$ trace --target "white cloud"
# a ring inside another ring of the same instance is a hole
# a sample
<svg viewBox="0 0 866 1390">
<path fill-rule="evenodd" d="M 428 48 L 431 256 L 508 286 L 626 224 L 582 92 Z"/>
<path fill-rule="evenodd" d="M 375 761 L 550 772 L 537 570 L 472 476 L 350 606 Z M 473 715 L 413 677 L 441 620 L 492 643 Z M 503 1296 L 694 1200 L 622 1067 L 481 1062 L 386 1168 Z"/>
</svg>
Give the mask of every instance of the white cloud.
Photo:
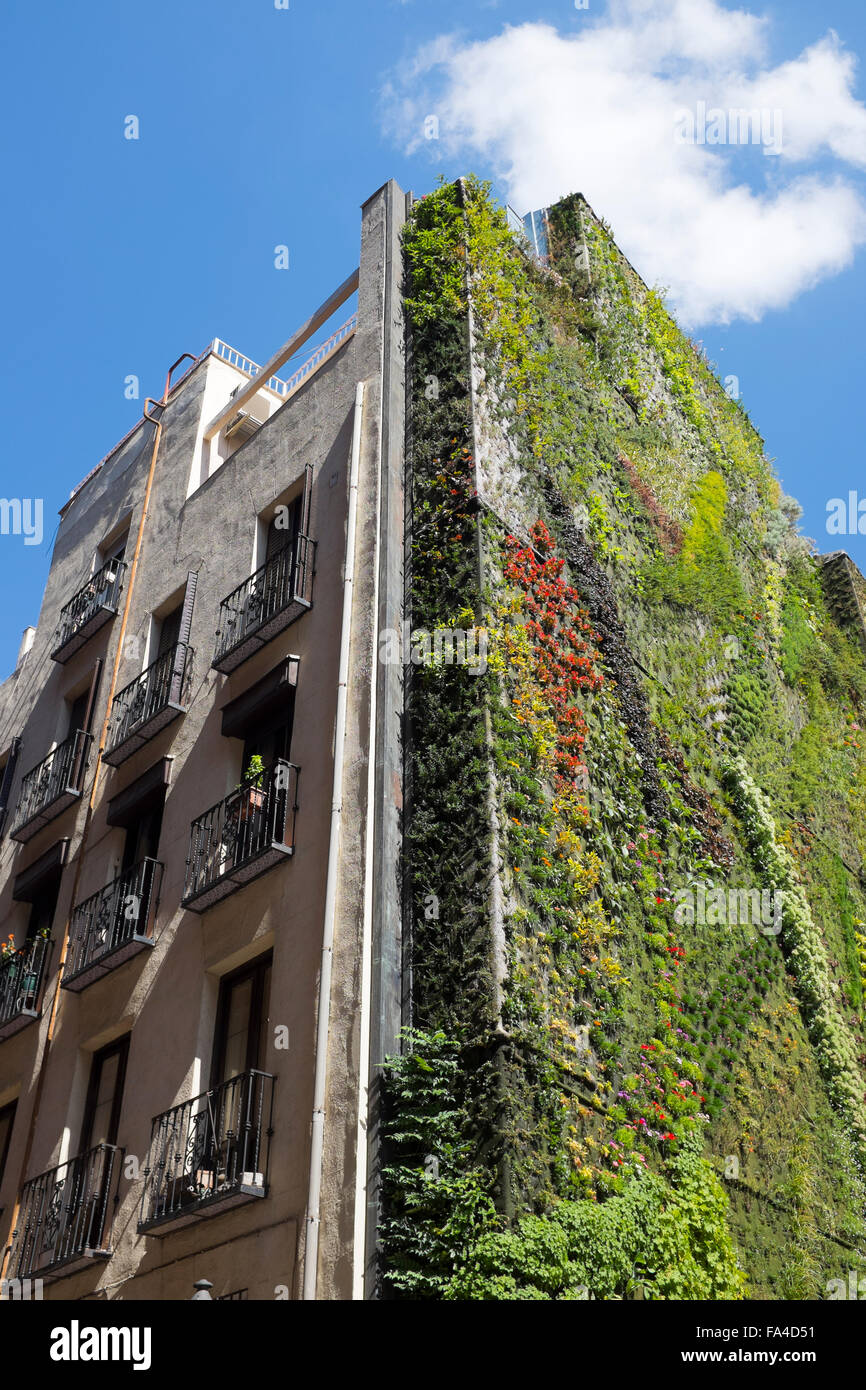
<svg viewBox="0 0 866 1390">
<path fill-rule="evenodd" d="M 866 108 L 853 95 L 857 65 L 833 31 L 789 61 L 767 66 L 767 21 L 741 10 L 727 10 L 715 0 L 613 0 L 604 19 L 579 25 L 575 34 L 563 35 L 547 24 L 527 23 L 477 43 L 446 35 L 423 47 L 384 91 L 385 127 L 412 152 L 426 146 L 440 164 L 442 149 L 471 167 L 476 158 L 493 168 L 510 202 L 521 211 L 549 204 L 567 192 L 580 191 L 611 224 L 618 241 L 646 280 L 668 286 L 676 309 L 687 324 L 759 318 L 849 265 L 866 236 L 866 211 L 859 174 L 866 166 Z M 708 109 L 759 108 L 781 113 L 783 142 L 776 158 L 753 146 L 678 143 L 674 136 L 677 113 L 698 111 L 700 102 Z M 424 118 L 433 113 L 439 119 L 439 143 L 424 142 Z"/>
</svg>

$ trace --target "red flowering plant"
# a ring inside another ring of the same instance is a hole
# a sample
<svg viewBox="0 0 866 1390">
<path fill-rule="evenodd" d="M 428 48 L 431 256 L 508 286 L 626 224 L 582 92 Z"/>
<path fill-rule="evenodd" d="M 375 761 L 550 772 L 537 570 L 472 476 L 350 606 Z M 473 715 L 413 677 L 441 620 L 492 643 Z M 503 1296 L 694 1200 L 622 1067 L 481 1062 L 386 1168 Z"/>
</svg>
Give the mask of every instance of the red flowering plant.
<svg viewBox="0 0 866 1390">
<path fill-rule="evenodd" d="M 0 969 L 6 966 L 21 953 L 15 944 L 14 935 L 10 933 L 5 941 L 0 942 Z"/>
<path fill-rule="evenodd" d="M 522 596 L 523 626 L 531 647 L 531 675 L 542 693 L 556 731 L 551 753 L 557 791 L 571 786 L 586 770 L 582 755 L 586 737 L 586 720 L 576 700 L 580 693 L 599 690 L 604 678 L 593 662 L 590 645 L 598 640 L 576 590 L 562 579 L 564 561 L 555 554 L 554 541 L 543 521 L 538 520 L 530 532 L 531 546 L 523 546 L 513 537 L 507 538 L 508 556 L 503 576 Z"/>
<path fill-rule="evenodd" d="M 559 1170 L 561 1190 L 585 1189 L 593 1176 L 577 1134 L 574 1096 L 594 1090 L 598 1082 L 589 1067 L 605 1070 L 600 1059 L 616 1050 L 615 1026 L 621 1014 L 620 993 L 628 983 L 611 948 L 617 927 L 606 916 L 599 891 L 601 861 L 584 847 L 582 833 L 588 824 L 585 701 L 603 691 L 604 678 L 596 663 L 596 634 L 576 590 L 563 577 L 564 563 L 545 524 L 534 524 L 527 545 L 512 536 L 506 538 L 501 571 L 508 587 L 496 611 L 493 670 L 500 678 L 501 704 L 494 706 L 498 777 L 504 800 L 507 859 L 512 874 L 510 923 L 511 969 L 504 1013 L 510 1025 L 529 1030 L 539 1051 L 554 1061 L 551 1086 L 557 1089 L 545 1130 Z"/>
<path fill-rule="evenodd" d="M 564 563 L 545 524 L 537 521 L 526 545 L 511 535 L 506 541 L 503 570 L 512 598 L 499 609 L 500 665 L 507 705 L 498 720 L 500 781 L 505 793 L 507 858 L 513 869 L 512 900 L 522 905 L 511 913 L 513 957 L 508 1003 L 512 1021 L 539 1028 L 538 1042 L 574 1080 L 599 1096 L 611 1088 L 613 1061 L 620 1051 L 626 978 L 612 946 L 619 932 L 618 913 L 607 915 L 600 861 L 588 844 L 592 831 L 587 800 L 588 701 L 619 702 L 597 665 L 598 636 L 576 590 L 563 578 Z M 564 1185 L 615 1191 L 632 1164 L 645 1164 L 650 1147 L 663 1153 L 676 1143 L 676 1127 L 694 1125 L 701 1106 L 696 1049 L 684 1016 L 680 980 L 687 954 L 676 935 L 659 831 L 629 816 L 624 879 L 640 904 L 653 965 L 654 1033 L 640 1048 L 640 1065 L 612 1096 L 597 1139 L 579 1137 L 580 1127 L 563 1095 L 558 1116 L 574 1171 L 564 1174 Z M 602 763 L 619 766 L 618 755 L 598 750 Z M 602 720 L 597 730 L 622 728 L 615 718 Z"/>
</svg>

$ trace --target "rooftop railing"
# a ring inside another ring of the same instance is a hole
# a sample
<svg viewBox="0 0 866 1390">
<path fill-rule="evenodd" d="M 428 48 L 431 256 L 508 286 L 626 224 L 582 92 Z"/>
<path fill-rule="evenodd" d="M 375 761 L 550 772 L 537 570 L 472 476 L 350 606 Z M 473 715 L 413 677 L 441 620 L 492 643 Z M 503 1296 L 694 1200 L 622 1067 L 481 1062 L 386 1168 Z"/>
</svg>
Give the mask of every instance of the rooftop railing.
<svg viewBox="0 0 866 1390">
<path fill-rule="evenodd" d="M 261 384 L 285 400 L 294 393 L 351 335 L 357 328 L 358 317 L 356 312 L 315 350 L 297 371 L 287 379 L 273 376 Z M 221 340 L 215 338 L 211 349 L 216 355 L 251 378 L 257 377 L 262 370 L 259 365 Z"/>
</svg>

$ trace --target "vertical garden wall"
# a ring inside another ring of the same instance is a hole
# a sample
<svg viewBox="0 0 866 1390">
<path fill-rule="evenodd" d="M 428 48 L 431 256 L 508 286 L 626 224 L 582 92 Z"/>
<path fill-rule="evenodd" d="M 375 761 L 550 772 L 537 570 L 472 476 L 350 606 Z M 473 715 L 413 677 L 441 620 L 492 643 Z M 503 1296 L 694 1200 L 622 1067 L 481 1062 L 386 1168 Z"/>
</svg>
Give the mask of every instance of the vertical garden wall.
<svg viewBox="0 0 866 1390">
<path fill-rule="evenodd" d="M 414 1298 L 816 1298 L 864 1262 L 864 1056 L 866 766 L 861 748 L 866 672 L 858 622 L 833 597 L 745 413 L 618 251 L 608 230 L 577 195 L 550 210 L 551 262 L 543 267 L 515 241 L 487 189 L 470 178 L 417 201 L 405 233 L 410 386 L 408 599 L 412 632 L 405 728 L 408 790 L 404 854 L 411 1030 L 388 1070 L 388 1140 L 383 1235 L 385 1289 Z M 436 642 L 442 633 L 483 633 L 486 660 L 460 660 L 460 644 Z"/>
</svg>

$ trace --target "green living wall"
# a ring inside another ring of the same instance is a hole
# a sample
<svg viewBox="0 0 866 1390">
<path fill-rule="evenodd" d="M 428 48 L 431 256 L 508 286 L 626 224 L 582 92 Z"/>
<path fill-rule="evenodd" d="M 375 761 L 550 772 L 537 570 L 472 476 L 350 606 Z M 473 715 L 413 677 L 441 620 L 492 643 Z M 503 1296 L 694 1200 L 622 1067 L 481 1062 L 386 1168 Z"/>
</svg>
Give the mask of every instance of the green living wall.
<svg viewBox="0 0 866 1390">
<path fill-rule="evenodd" d="M 783 494 L 745 412 L 617 250 L 608 230 L 576 195 L 549 210 L 550 264 L 541 265 L 515 240 L 486 187 L 468 178 L 417 201 L 405 233 L 409 360 L 410 612 L 417 643 L 408 677 L 405 866 L 413 1018 L 402 1055 L 388 1063 L 383 1280 L 390 1294 L 409 1298 L 652 1299 L 823 1298 L 830 1281 L 864 1269 L 864 859 L 866 772 L 861 744 L 866 668 L 856 629 L 833 615 L 811 547 L 797 532 L 797 504 Z M 487 661 L 449 661 L 423 633 L 483 632 Z"/>
</svg>

